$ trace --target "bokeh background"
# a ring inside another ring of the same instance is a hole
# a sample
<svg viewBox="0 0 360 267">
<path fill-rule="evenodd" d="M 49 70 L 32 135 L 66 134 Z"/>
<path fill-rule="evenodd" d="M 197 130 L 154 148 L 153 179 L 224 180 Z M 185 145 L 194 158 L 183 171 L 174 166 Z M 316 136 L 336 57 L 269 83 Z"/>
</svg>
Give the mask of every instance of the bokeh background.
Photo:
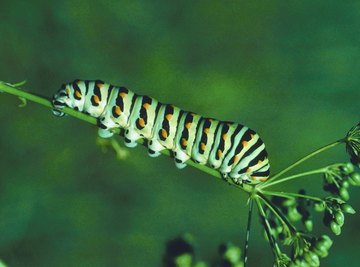
<svg viewBox="0 0 360 267">
<path fill-rule="evenodd" d="M 26 90 L 49 97 L 65 82 L 75 79 L 101 79 L 117 85 L 125 85 L 135 91 L 207 116 L 244 123 L 258 131 L 267 145 L 273 173 L 314 149 L 340 138 L 359 120 L 360 82 L 360 5 L 359 1 L 173 1 L 2 1 L 0 11 L 0 80 L 15 82 L 27 79 Z M 195 237 L 200 258 L 209 261 L 216 257 L 218 244 L 228 241 L 243 245 L 246 222 L 246 196 L 241 192 L 193 168 L 177 170 L 170 158 L 150 159 L 143 147 L 133 149 L 125 160 L 118 161 L 111 151 L 104 154 L 96 144 L 96 128 L 70 117 L 58 119 L 49 110 L 31 102 L 24 108 L 18 108 L 19 100 L 6 94 L 0 94 L 0 258 L 10 266 L 160 266 L 166 241 L 184 232 L 191 232 Z M 322 262 L 323 266 L 359 266 L 360 216 L 347 217 L 342 236 L 336 238 L 329 257 Z M 273 259 L 258 221 L 254 218 L 250 251 L 250 266 L 271 266 Z M 339 147 L 305 164 L 298 171 L 348 160 L 343 147 Z M 320 193 L 321 177 L 311 177 L 279 189 L 295 190 L 301 185 L 314 195 Z M 359 211 L 360 191 L 352 190 L 350 203 Z M 330 233 L 321 226 L 321 219 L 314 229 Z"/>
</svg>

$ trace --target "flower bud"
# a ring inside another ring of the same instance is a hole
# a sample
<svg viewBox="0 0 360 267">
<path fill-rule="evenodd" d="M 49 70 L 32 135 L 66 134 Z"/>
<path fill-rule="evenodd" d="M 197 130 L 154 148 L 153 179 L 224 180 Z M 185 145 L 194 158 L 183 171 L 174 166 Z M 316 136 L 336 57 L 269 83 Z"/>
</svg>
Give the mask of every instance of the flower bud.
<svg viewBox="0 0 360 267">
<path fill-rule="evenodd" d="M 330 227 L 332 231 L 335 235 L 340 235 L 341 233 L 341 228 L 335 221 L 331 221 L 330 226 Z"/>
<path fill-rule="evenodd" d="M 330 237 L 326 235 L 322 235 L 319 240 L 319 244 L 320 244 L 326 247 L 328 251 L 330 249 L 333 243 L 333 242 Z"/>
<path fill-rule="evenodd" d="M 323 212 L 325 209 L 325 203 L 323 202 L 316 202 L 314 205 L 314 207 L 315 211 L 319 212 Z"/>
<path fill-rule="evenodd" d="M 305 227 L 308 232 L 311 232 L 313 229 L 313 221 L 308 219 L 309 220 L 305 220 L 304 223 Z"/>
<path fill-rule="evenodd" d="M 357 212 L 348 204 L 345 203 L 341 205 L 341 210 L 346 213 L 350 214 L 354 214 Z"/>
<path fill-rule="evenodd" d="M 320 265 L 320 261 L 318 255 L 317 256 L 314 252 L 310 251 L 304 254 L 304 259 L 305 259 L 307 263 L 309 263 L 310 266 L 318 266 Z"/>
<path fill-rule="evenodd" d="M 334 215 L 336 223 L 340 226 L 343 226 L 345 217 L 344 216 L 343 212 L 339 211 L 335 212 L 335 217 Z"/>
<path fill-rule="evenodd" d="M 352 173 L 350 176 L 349 180 L 352 184 L 352 185 L 356 186 L 360 186 L 360 174 L 358 173 Z"/>
<path fill-rule="evenodd" d="M 350 197 L 348 192 L 346 188 L 342 187 L 339 189 L 339 194 L 343 200 L 347 201 L 347 199 L 348 201 Z"/>
<path fill-rule="evenodd" d="M 323 258 L 327 257 L 328 255 L 328 250 L 324 244 L 322 243 L 318 243 L 313 249 L 314 252 L 319 256 Z"/>
</svg>

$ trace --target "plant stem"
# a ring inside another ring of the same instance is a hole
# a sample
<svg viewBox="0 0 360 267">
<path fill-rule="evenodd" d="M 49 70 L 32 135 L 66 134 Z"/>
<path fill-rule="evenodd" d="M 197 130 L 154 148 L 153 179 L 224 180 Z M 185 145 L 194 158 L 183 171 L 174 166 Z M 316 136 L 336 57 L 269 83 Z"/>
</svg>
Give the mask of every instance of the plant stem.
<svg viewBox="0 0 360 267">
<path fill-rule="evenodd" d="M 0 92 L 4 92 L 15 96 L 20 97 L 44 106 L 53 109 L 53 105 L 49 98 L 30 93 L 15 87 L 21 85 L 24 83 L 19 83 L 14 85 L 0 81 Z M 73 117 L 89 123 L 93 125 L 97 125 L 97 119 L 95 118 L 67 107 L 66 107 L 60 111 Z M 207 166 L 198 164 L 191 160 L 189 160 L 185 163 L 199 170 L 217 178 L 223 181 L 224 180 L 218 171 Z M 245 185 L 241 186 L 236 184 L 230 179 L 228 179 L 228 184 L 240 189 L 248 193 L 249 193 L 253 190 L 253 186 Z M 161 152 L 162 154 L 170 157 L 171 155 L 170 150 L 162 150 Z M 123 131 L 120 131 L 120 129 L 115 129 L 114 132 L 123 136 Z M 136 142 L 143 145 L 144 145 L 144 140 L 140 139 Z"/>
<path fill-rule="evenodd" d="M 269 242 L 270 246 L 272 249 L 272 251 L 276 260 L 277 261 L 280 257 L 281 253 L 280 249 L 277 244 L 275 239 L 271 232 L 271 227 L 269 222 L 266 217 L 266 215 L 263 208 L 259 198 L 257 196 L 255 199 L 260 215 L 264 222 L 264 226 Z"/>
<path fill-rule="evenodd" d="M 324 201 L 320 198 L 312 196 L 302 194 L 294 193 L 281 192 L 267 191 L 261 191 L 262 194 L 270 196 L 276 196 L 280 197 L 293 199 L 296 198 L 302 198 L 309 199 L 320 202 L 322 202 Z"/>
<path fill-rule="evenodd" d="M 324 146 L 316 150 L 302 158 L 292 164 L 273 176 L 268 179 L 268 181 L 272 181 L 278 178 L 287 172 L 300 164 L 316 155 L 340 144 L 344 142 L 345 140 L 346 139 L 341 139 L 334 142 Z"/>
<path fill-rule="evenodd" d="M 291 224 L 283 214 L 283 213 L 276 208 L 262 193 L 258 192 L 258 194 L 259 198 L 263 200 L 264 202 L 269 208 L 280 220 L 283 224 L 289 231 L 290 234 L 293 235 L 297 232 L 293 225 Z"/>
<path fill-rule="evenodd" d="M 252 216 L 253 206 L 254 201 L 253 198 L 250 198 L 249 201 L 249 206 L 248 219 L 246 233 L 246 237 L 244 249 L 244 267 L 248 266 L 247 265 L 248 255 L 248 251 L 250 236 L 250 232 Z"/>
<path fill-rule="evenodd" d="M 327 168 L 322 168 L 318 169 L 301 173 L 286 177 L 283 178 L 275 181 L 271 181 L 267 183 L 260 184 L 256 187 L 259 189 L 263 189 L 276 184 L 282 183 L 286 181 L 293 180 L 301 177 L 310 175 L 319 173 L 323 173 L 326 172 Z"/>
</svg>

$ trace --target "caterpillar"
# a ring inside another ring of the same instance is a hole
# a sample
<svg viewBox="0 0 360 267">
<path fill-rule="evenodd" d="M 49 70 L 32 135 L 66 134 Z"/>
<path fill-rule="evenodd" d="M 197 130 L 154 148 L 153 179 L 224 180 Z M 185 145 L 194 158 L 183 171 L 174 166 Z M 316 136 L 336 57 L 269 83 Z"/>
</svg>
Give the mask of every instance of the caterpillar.
<svg viewBox="0 0 360 267">
<path fill-rule="evenodd" d="M 255 131 L 241 124 L 204 117 L 192 112 L 185 111 L 171 104 L 164 104 L 153 98 L 145 95 L 138 95 L 125 87 L 112 85 L 99 80 L 77 80 L 63 85 L 54 95 L 52 101 L 54 107 L 53 113 L 58 116 L 66 115 L 60 110 L 66 106 L 96 118 L 98 123 L 100 137 L 107 138 L 112 137 L 114 128 L 121 128 L 125 130 L 125 146 L 130 147 L 136 147 L 138 138 L 147 140 L 148 154 L 152 157 L 157 157 L 164 148 L 172 151 L 176 165 L 179 169 L 186 167 L 186 161 L 190 159 L 200 164 L 207 165 L 219 171 L 226 181 L 229 177 L 237 184 L 247 183 L 254 184 L 267 180 L 270 173 L 270 166 L 267 153 L 263 142 Z"/>
</svg>

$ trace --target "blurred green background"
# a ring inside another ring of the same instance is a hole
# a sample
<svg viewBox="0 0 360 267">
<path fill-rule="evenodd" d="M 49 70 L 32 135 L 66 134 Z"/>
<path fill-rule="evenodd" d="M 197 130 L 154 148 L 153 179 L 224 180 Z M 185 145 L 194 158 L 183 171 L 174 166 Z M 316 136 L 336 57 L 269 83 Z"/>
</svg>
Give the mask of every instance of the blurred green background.
<svg viewBox="0 0 360 267">
<path fill-rule="evenodd" d="M 360 82 L 360 5 L 359 1 L 199 1 L 14 1 L 2 0 L 0 12 L 0 79 L 9 82 L 28 81 L 24 89 L 50 97 L 62 83 L 76 79 L 101 79 L 117 85 L 124 85 L 135 91 L 204 115 L 243 123 L 258 131 L 267 145 L 273 173 L 307 153 L 342 136 L 359 120 Z M 142 146 L 131 150 L 128 158 L 119 162 L 112 153 L 102 153 L 96 142 L 96 128 L 69 117 L 60 119 L 53 116 L 50 110 L 32 103 L 18 109 L 19 99 L 1 93 L 0 176 L 0 257 L 10 266 L 160 266 L 166 241 L 183 232 L 191 232 L 196 238 L 200 257 L 208 261 L 215 258 L 219 243 L 230 240 L 242 246 L 246 222 L 246 196 L 241 192 L 193 168 L 177 170 L 170 158 L 150 159 Z M 329 257 L 322 262 L 323 266 L 359 266 L 360 216 L 347 217 L 342 236 L 336 238 Z M 272 266 L 272 256 L 257 219 L 254 219 L 250 249 L 250 266 Z M 348 159 L 342 146 L 304 165 L 299 171 Z M 300 185 L 315 194 L 321 189 L 321 177 L 313 177 L 286 185 L 286 190 L 296 190 Z M 351 191 L 351 204 L 359 211 L 359 191 Z M 320 225 L 317 230 L 326 231 Z"/>
</svg>

